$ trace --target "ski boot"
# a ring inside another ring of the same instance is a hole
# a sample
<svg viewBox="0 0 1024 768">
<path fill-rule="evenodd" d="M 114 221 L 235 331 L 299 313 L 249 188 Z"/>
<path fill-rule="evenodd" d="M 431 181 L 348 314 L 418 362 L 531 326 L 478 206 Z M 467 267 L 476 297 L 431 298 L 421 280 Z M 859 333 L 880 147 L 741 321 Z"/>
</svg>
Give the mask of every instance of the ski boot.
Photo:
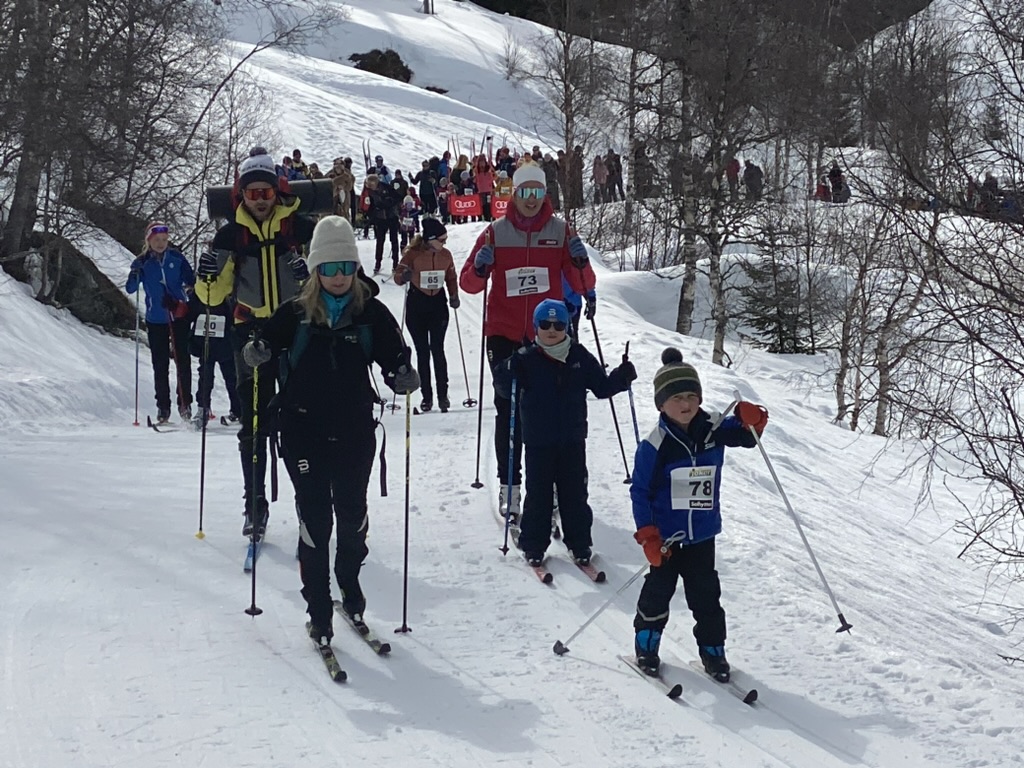
<svg viewBox="0 0 1024 768">
<path fill-rule="evenodd" d="M 421 412 L 424 413 L 431 411 L 433 407 L 432 397 L 428 395 L 424 395 L 419 407 Z"/>
<path fill-rule="evenodd" d="M 181 419 L 183 423 L 187 423 L 191 422 L 193 417 L 192 410 L 190 406 L 183 406 L 179 408 L 179 414 Z"/>
<path fill-rule="evenodd" d="M 239 421 L 239 417 L 234 411 L 230 411 L 226 417 L 227 422 L 234 424 Z"/>
<path fill-rule="evenodd" d="M 342 609 L 349 618 L 356 624 L 362 624 L 366 606 L 366 599 L 358 586 L 354 589 L 346 590 L 342 589 Z"/>
<path fill-rule="evenodd" d="M 731 668 L 726 658 L 724 646 L 699 646 L 699 654 L 705 670 L 712 677 L 719 682 L 725 683 L 729 682 Z"/>
<path fill-rule="evenodd" d="M 517 485 L 510 486 L 506 485 L 502 485 L 499 490 L 499 512 L 503 518 L 509 511 L 509 491 L 511 488 L 511 519 L 513 524 L 517 524 L 521 515 L 521 486 Z"/>
<path fill-rule="evenodd" d="M 256 526 L 256 537 L 261 540 L 266 533 L 266 529 L 269 518 L 269 505 L 264 496 L 258 496 L 256 502 L 258 524 Z M 244 513 L 244 522 L 242 532 L 243 537 L 247 538 L 252 537 L 254 528 L 253 521 L 253 516 L 251 512 L 247 501 Z"/>
<path fill-rule="evenodd" d="M 306 622 L 306 629 L 309 636 L 314 642 L 323 645 L 329 644 L 333 638 L 332 621 L 328 618 L 326 622 L 316 622 L 310 621 Z"/>
<path fill-rule="evenodd" d="M 438 395 L 438 401 L 439 409 L 441 413 L 447 413 L 450 407 L 450 401 L 447 395 Z"/>
<path fill-rule="evenodd" d="M 162 409 L 158 409 L 157 422 L 158 425 L 168 424 L 170 417 L 170 409 L 164 409 L 160 408 Z"/>
<path fill-rule="evenodd" d="M 637 666 L 646 674 L 652 676 L 658 676 L 660 668 L 660 658 L 658 654 L 662 632 L 658 630 L 650 629 L 641 629 L 636 632 L 634 650 L 635 650 Z"/>
<path fill-rule="evenodd" d="M 580 566 L 586 566 L 590 565 L 592 556 L 592 549 L 589 547 L 585 547 L 572 551 L 571 555 L 575 563 Z"/>
<path fill-rule="evenodd" d="M 524 552 L 524 557 L 529 565 L 532 567 L 539 567 L 543 565 L 544 557 L 544 553 L 540 552 Z"/>
</svg>

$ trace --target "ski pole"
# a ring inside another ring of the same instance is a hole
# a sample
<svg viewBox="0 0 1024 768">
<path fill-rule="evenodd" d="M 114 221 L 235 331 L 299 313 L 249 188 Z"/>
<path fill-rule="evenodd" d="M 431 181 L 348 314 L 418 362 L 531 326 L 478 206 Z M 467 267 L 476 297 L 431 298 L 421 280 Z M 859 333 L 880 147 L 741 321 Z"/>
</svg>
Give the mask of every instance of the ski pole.
<svg viewBox="0 0 1024 768">
<path fill-rule="evenodd" d="M 400 331 L 403 345 L 404 345 L 404 329 L 406 321 L 407 303 L 410 283 L 406 283 L 404 291 L 405 295 L 403 301 L 403 308 Z M 391 403 L 388 409 L 393 413 L 396 409 L 397 392 L 395 392 Z"/>
<path fill-rule="evenodd" d="M 458 316 L 458 310 L 454 308 L 453 312 L 455 317 L 457 331 L 457 335 L 459 340 L 460 354 L 467 391 L 467 399 L 463 401 L 463 405 L 468 408 L 472 408 L 477 405 L 477 401 L 471 397 L 471 392 L 468 380 L 468 370 L 466 364 L 462 339 Z"/>
<path fill-rule="evenodd" d="M 500 549 L 505 556 L 509 550 L 508 542 L 511 519 L 513 475 L 513 466 L 515 455 L 515 438 L 517 387 L 517 380 L 513 376 L 511 387 L 510 429 L 509 444 L 509 455 L 507 469 L 507 486 L 504 540 L 503 545 Z"/>
<path fill-rule="evenodd" d="M 135 314 L 135 417 L 133 425 L 137 427 L 140 425 L 139 418 L 139 371 L 140 349 L 140 318 L 139 314 L 140 304 L 140 295 L 142 288 L 140 279 L 140 283 L 136 289 Z"/>
<path fill-rule="evenodd" d="M 640 439 L 639 430 L 634 398 L 634 394 L 632 388 L 631 382 L 627 389 L 629 402 L 635 438 L 637 444 L 639 447 Z M 622 357 L 622 362 L 625 363 L 628 361 L 629 341 L 627 341 L 625 351 Z"/>
<path fill-rule="evenodd" d="M 480 479 L 480 461 L 481 453 L 483 396 L 484 376 L 484 363 L 486 355 L 486 337 L 485 333 L 487 301 L 489 282 L 485 282 L 483 296 L 481 323 L 481 344 L 479 374 L 478 418 L 476 453 L 476 471 L 475 480 L 470 486 L 476 489 L 482 488 L 483 484 Z"/>
<path fill-rule="evenodd" d="M 645 562 L 643 566 L 628 580 L 580 627 L 564 643 L 557 639 L 553 647 L 553 652 L 557 655 L 562 656 L 570 650 L 569 645 L 576 638 L 585 630 L 631 585 L 645 573 L 650 567 L 649 563 Z"/>
<path fill-rule="evenodd" d="M 609 403 L 617 436 L 626 476 L 624 480 L 624 484 L 630 484 L 632 481 L 628 463 L 620 430 L 613 398 L 609 397 Z M 590 317 L 592 328 L 595 338 L 595 343 L 599 359 L 602 366 L 606 368 L 601 348 L 595 318 Z"/>
<path fill-rule="evenodd" d="M 195 537 L 202 540 L 205 536 L 203 529 L 205 486 L 205 466 L 208 417 L 207 408 L 203 408 L 200 402 L 200 410 L 203 421 L 202 426 L 200 476 L 199 501 L 199 527 Z M 206 396 L 208 407 L 212 398 L 212 381 L 213 371 L 209 370 L 210 322 L 211 314 L 209 304 L 206 304 L 203 353 L 199 387 L 201 393 L 206 387 L 205 377 L 209 376 L 211 380 L 209 389 Z M 205 279 L 209 289 L 209 277 Z"/>
<path fill-rule="evenodd" d="M 395 633 L 407 633 L 412 631 L 407 622 L 408 593 L 409 553 L 410 502 L 411 446 L 411 393 L 407 391 L 406 396 L 405 443 L 405 521 L 404 544 L 403 581 L 403 604 L 402 613 L 403 617 L 402 626 L 396 629 Z"/>
<path fill-rule="evenodd" d="M 793 520 L 804 545 L 826 593 L 831 601 L 840 622 L 840 626 L 835 633 L 849 632 L 852 626 L 845 618 L 829 585 L 803 529 L 801 520 L 791 504 L 786 494 L 756 430 L 751 425 L 749 429 L 783 500 L 789 514 Z M 740 400 L 740 396 L 737 391 L 735 399 Z"/>
<path fill-rule="evenodd" d="M 249 501 L 251 520 L 253 524 L 250 534 L 250 545 L 253 550 L 253 556 L 251 576 L 251 606 L 244 611 L 249 615 L 253 617 L 260 615 L 262 611 L 256 604 L 256 569 L 257 559 L 255 549 L 257 538 L 257 532 L 260 521 L 256 521 L 256 492 L 258 476 L 258 454 L 259 402 L 259 366 L 254 366 L 253 371 L 253 385 L 252 406 L 253 410 L 252 427 L 252 477 L 250 497 Z"/>
</svg>

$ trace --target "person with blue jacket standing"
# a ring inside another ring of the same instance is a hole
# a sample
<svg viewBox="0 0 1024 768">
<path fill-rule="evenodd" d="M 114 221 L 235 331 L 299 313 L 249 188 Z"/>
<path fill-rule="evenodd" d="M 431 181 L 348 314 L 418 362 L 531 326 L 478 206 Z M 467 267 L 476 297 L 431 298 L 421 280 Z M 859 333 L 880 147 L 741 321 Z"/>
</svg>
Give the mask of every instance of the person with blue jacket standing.
<svg viewBox="0 0 1024 768">
<path fill-rule="evenodd" d="M 508 363 L 496 372 L 496 384 L 503 389 L 514 381 L 521 414 L 526 467 L 526 493 L 520 525 L 518 545 L 531 567 L 542 565 L 552 532 L 553 490 L 557 488 L 564 542 L 577 565 L 589 565 L 592 554 L 592 512 L 588 503 L 586 454 L 588 389 L 601 399 L 626 390 L 637 374 L 628 360 L 608 373 L 587 349 L 566 334 L 570 319 L 564 301 L 548 298 L 537 305 L 532 317 L 537 340 L 510 357 Z"/>
<path fill-rule="evenodd" d="M 157 423 L 167 423 L 171 412 L 170 392 L 168 381 L 170 357 L 174 356 L 177 375 L 177 406 L 182 419 L 186 421 L 191 420 L 191 363 L 189 350 L 190 326 L 188 315 L 188 297 L 196 282 L 191 265 L 178 250 L 169 247 L 169 229 L 166 224 L 156 221 L 147 225 L 144 250 L 131 264 L 125 292 L 133 295 L 141 285 L 145 292 L 147 332 L 154 374 L 155 396 L 158 412 Z"/>
<path fill-rule="evenodd" d="M 701 660 L 707 673 L 722 683 L 729 680 L 730 668 L 725 656 L 726 624 L 719 579 L 715 566 L 715 538 L 722 530 L 719 497 L 725 447 L 756 447 L 751 427 L 760 435 L 768 422 L 768 410 L 750 402 L 738 402 L 732 416 L 717 420 L 701 408 L 702 388 L 696 368 L 683 362 L 680 350 L 669 348 L 662 353 L 662 366 L 654 377 L 655 405 L 661 413 L 658 425 L 637 448 L 630 494 L 637 531 L 634 538 L 642 547 L 651 566 L 638 600 L 634 622 L 636 663 L 646 673 L 656 677 L 660 667 L 659 647 L 678 580 L 682 579 L 686 601 L 695 621 L 694 632 Z"/>
</svg>

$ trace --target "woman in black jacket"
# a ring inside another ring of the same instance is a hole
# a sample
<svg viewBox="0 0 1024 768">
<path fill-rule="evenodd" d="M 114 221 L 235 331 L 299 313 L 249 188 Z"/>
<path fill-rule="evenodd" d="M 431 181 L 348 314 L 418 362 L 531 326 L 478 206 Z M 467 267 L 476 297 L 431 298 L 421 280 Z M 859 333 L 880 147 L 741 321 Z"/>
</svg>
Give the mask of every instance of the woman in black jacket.
<svg viewBox="0 0 1024 768">
<path fill-rule="evenodd" d="M 361 274 L 354 233 L 347 219 L 331 215 L 318 222 L 311 241 L 308 265 L 311 275 L 298 296 L 280 307 L 264 327 L 260 338 L 249 343 L 242 352 L 248 365 L 258 365 L 280 353 L 282 361 L 280 388 L 276 409 L 284 459 L 294 487 L 300 518 L 299 554 L 304 596 L 310 618 L 306 629 L 315 641 L 332 638 L 332 605 L 328 551 L 334 517 L 338 524 L 334 570 L 342 595 L 342 607 L 349 618 L 358 623 L 367 605 L 357 577 L 367 553 L 367 490 L 376 447 L 374 406 L 380 401 L 371 383 L 370 364 L 378 363 L 387 384 L 398 394 L 412 393 L 420 385 L 395 317 L 372 295 L 371 282 Z"/>
</svg>

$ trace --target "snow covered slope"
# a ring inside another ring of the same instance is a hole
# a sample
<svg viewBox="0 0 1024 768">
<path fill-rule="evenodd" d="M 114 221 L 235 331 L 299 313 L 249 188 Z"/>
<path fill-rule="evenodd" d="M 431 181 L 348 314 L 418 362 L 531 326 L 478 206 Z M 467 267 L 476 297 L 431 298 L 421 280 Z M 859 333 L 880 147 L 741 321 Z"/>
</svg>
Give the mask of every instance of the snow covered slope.
<svg viewBox="0 0 1024 768">
<path fill-rule="evenodd" d="M 1014 650 L 993 604 L 1024 599 L 1020 586 L 991 583 L 956 559 L 959 544 L 948 532 L 958 510 L 940 488 L 933 509 L 915 515 L 916 479 L 898 475 L 915 448 L 854 435 L 827 425 L 829 399 L 795 360 L 753 352 L 738 371 L 711 367 L 707 343 L 675 336 L 641 319 L 643 292 L 600 306 L 598 318 L 604 355 L 617 362 L 627 340 L 641 376 L 634 391 L 642 433 L 654 425 L 651 382 L 663 346 L 677 344 L 702 372 L 708 408 L 728 404 L 734 389 L 772 409 L 765 442 L 848 620 L 853 634 L 836 636 L 837 621 L 757 451 L 730 451 L 723 490 L 725 529 L 718 549 L 732 660 L 760 690 L 762 704 L 751 710 L 685 666 L 695 651 L 684 601 L 678 594 L 664 647 L 687 704 L 672 703 L 615 658 L 630 650 L 636 583 L 558 658 L 551 652 L 643 564 L 633 539 L 625 474 L 607 404 L 592 401 L 589 451 L 596 548 L 610 583 L 594 586 L 552 545 L 553 587 L 545 587 L 512 555 L 501 557 L 487 377 L 481 477 L 488 487 L 474 491 L 476 415 L 458 404 L 466 395 L 453 322 L 447 343 L 455 411 L 413 417 L 409 635 L 390 634 L 402 621 L 404 411 L 388 416 L 389 496 L 379 499 L 375 474 L 370 490 L 370 554 L 364 571 L 369 623 L 394 644 L 392 658 L 380 659 L 339 623 L 336 644 L 350 679 L 343 687 L 330 682 L 304 634 L 290 487 L 285 478 L 257 575 L 258 619 L 247 617 L 251 583 L 241 570 L 239 457 L 233 435 L 216 427 L 208 437 L 204 540 L 197 540 L 199 437 L 188 433 L 162 435 L 129 426 L 133 345 L 80 329 L 20 298 L 13 307 L 26 326 L 0 334 L 5 419 L 0 450 L 3 534 L 0 540 L 0 640 L 3 648 L 0 762 L 3 768 L 222 765 L 236 768 L 303 765 L 502 766 L 649 768 L 653 766 L 946 768 L 1017 766 L 1024 741 L 1024 677 L 996 656 Z M 480 336 L 480 297 L 465 297 L 459 315 L 474 397 Z M 470 247 L 476 227 L 453 228 L 449 246 L 460 258 Z M 627 399 L 616 401 L 626 446 L 633 443 Z M 381 296 L 399 316 L 403 292 L 388 283 Z M 95 422 L 71 429 L 61 419 L 93 411 Z M 32 432 L 11 429 L 13 419 L 42 419 Z M 371 243 L 362 243 L 363 265 L 372 264 Z M 20 381 L 9 382 L 12 361 L 21 368 Z M 5 307 L 18 288 L 4 283 Z"/>
</svg>

